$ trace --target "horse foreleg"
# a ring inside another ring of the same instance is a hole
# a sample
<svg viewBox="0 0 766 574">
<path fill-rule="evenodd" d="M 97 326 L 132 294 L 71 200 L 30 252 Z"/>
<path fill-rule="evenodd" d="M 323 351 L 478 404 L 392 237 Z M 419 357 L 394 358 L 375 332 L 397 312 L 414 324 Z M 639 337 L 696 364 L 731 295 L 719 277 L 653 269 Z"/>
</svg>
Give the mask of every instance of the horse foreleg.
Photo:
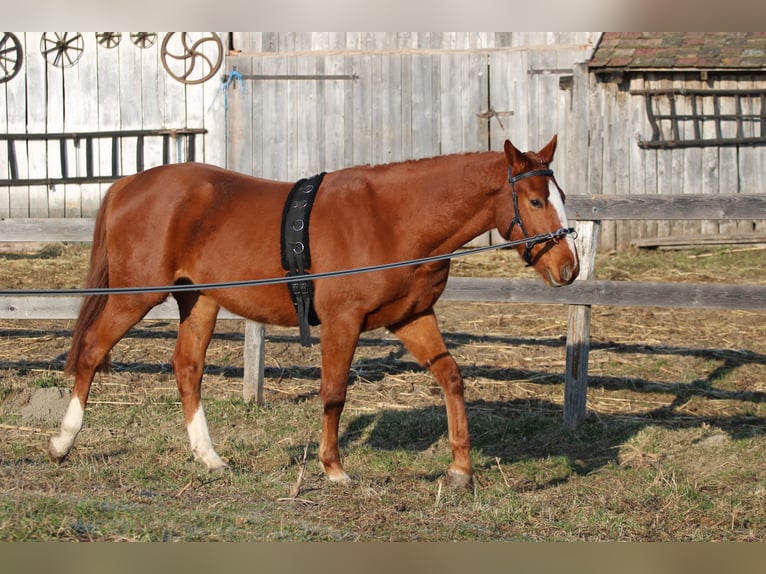
<svg viewBox="0 0 766 574">
<path fill-rule="evenodd" d="M 433 310 L 418 316 L 414 319 L 391 328 L 392 333 L 396 334 L 419 363 L 427 367 L 437 380 L 444 392 L 448 420 L 449 438 L 453 457 L 453 461 L 448 469 L 447 478 L 451 485 L 457 487 L 470 487 L 473 473 L 470 458 L 470 438 L 464 400 L 464 383 L 459 367 L 448 351 L 441 335 Z"/>
<path fill-rule="evenodd" d="M 96 371 L 102 361 L 113 347 L 133 325 L 140 321 L 147 311 L 161 300 L 154 296 L 131 299 L 110 297 L 103 310 L 84 332 L 79 349 L 70 351 L 78 353 L 75 368 L 75 380 L 71 399 L 60 427 L 60 433 L 49 440 L 48 453 L 52 460 L 60 462 L 68 455 L 83 425 L 84 413 L 90 389 Z"/>
<path fill-rule="evenodd" d="M 322 325 L 321 335 L 322 355 L 322 376 L 320 394 L 323 406 L 323 414 L 322 435 L 319 450 L 319 461 L 329 480 L 337 482 L 346 482 L 350 480 L 344 469 L 340 459 L 338 444 L 338 436 L 340 417 L 344 407 L 350 366 L 359 337 L 360 331 L 357 323 L 344 324 L 336 319 L 331 323 Z"/>
<path fill-rule="evenodd" d="M 195 293 L 175 294 L 178 301 L 181 318 L 176 346 L 173 358 L 173 367 L 183 408 L 190 445 L 195 458 L 200 461 L 210 470 L 214 470 L 227 467 L 214 449 L 201 400 L 201 387 L 205 355 L 214 330 L 219 306 L 211 298 Z"/>
</svg>

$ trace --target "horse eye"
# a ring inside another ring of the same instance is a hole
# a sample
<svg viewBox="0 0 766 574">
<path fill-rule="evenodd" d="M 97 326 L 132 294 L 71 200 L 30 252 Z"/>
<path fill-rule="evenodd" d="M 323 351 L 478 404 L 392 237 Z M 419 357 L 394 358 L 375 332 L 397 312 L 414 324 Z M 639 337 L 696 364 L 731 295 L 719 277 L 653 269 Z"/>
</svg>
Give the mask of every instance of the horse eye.
<svg viewBox="0 0 766 574">
<path fill-rule="evenodd" d="M 537 199 L 533 199 L 529 201 L 531 202 L 529 203 L 533 206 L 532 207 L 539 209 L 543 207 L 543 202 Z"/>
</svg>

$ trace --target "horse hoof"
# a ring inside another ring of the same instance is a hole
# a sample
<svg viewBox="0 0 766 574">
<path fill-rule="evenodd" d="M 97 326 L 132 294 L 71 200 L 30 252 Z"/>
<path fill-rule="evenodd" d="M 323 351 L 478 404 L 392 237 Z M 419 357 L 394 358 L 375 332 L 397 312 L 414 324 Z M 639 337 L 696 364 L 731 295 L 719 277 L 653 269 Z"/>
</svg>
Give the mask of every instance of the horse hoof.
<svg viewBox="0 0 766 574">
<path fill-rule="evenodd" d="M 334 469 L 328 470 L 320 460 L 320 466 L 330 482 L 337 484 L 347 484 L 351 483 L 351 479 L 342 468 L 338 469 Z"/>
<path fill-rule="evenodd" d="M 55 441 L 55 437 L 51 437 L 48 443 L 47 452 L 51 461 L 57 463 L 61 464 L 68 454 L 68 451 L 64 452 L 56 446 Z"/>
<path fill-rule="evenodd" d="M 349 484 L 353 481 L 351 479 L 345 472 L 341 472 L 341 473 L 333 475 L 332 476 L 328 475 L 328 479 L 333 483 L 342 485 Z"/>
<path fill-rule="evenodd" d="M 452 469 L 448 469 L 445 479 L 446 486 L 456 490 L 472 490 L 473 486 L 473 482 L 472 475 L 464 472 Z"/>
<path fill-rule="evenodd" d="M 222 464 L 217 466 L 211 467 L 208 468 L 208 472 L 212 474 L 222 474 L 231 471 L 231 469 L 226 463 L 222 463 Z"/>
</svg>

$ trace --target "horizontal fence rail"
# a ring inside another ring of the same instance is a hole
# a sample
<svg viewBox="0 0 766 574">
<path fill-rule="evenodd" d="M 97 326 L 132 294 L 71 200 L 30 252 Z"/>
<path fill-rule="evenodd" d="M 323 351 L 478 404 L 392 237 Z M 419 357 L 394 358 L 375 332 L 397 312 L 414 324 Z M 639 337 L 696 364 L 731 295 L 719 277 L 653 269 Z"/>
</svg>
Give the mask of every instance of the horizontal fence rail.
<svg viewBox="0 0 766 574">
<path fill-rule="evenodd" d="M 581 259 L 581 276 L 570 286 L 555 289 L 544 287 L 541 280 L 449 277 L 442 301 L 484 301 L 537 304 L 564 304 L 569 306 L 564 413 L 564 426 L 571 430 L 578 428 L 586 415 L 587 373 L 589 348 L 590 310 L 593 305 L 628 307 L 656 307 L 730 309 L 766 312 L 766 285 L 747 285 L 595 280 L 594 266 L 601 220 L 688 220 L 699 219 L 766 220 L 766 195 L 600 196 L 569 195 L 567 199 L 567 212 L 578 232 L 577 241 Z M 91 242 L 93 232 L 93 219 L 0 219 L 0 242 Z M 81 298 L 72 296 L 46 297 L 0 296 L 0 319 L 36 320 L 51 319 L 67 320 L 76 318 Z M 264 327 L 246 319 L 245 324 L 245 371 L 244 390 L 245 400 L 263 401 Z M 179 318 L 177 307 L 172 300 L 153 309 L 145 318 L 170 320 Z M 218 317 L 222 319 L 243 319 L 223 309 Z"/>
</svg>

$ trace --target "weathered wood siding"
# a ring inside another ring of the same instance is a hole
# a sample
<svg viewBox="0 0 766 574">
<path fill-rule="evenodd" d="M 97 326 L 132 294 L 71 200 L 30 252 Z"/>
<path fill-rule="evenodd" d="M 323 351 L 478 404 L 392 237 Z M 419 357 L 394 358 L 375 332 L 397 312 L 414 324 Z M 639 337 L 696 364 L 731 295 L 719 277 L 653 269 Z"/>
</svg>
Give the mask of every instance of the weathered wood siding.
<svg viewBox="0 0 766 574">
<path fill-rule="evenodd" d="M 581 165 L 587 169 L 587 178 L 576 178 L 577 192 L 609 195 L 730 194 L 757 194 L 766 193 L 762 178 L 766 170 L 766 146 L 760 145 L 690 147 L 671 149 L 642 149 L 637 142 L 651 139 L 652 131 L 647 114 L 644 96 L 630 92 L 659 89 L 749 89 L 766 87 L 766 78 L 749 75 L 721 77 L 710 74 L 708 80 L 703 81 L 698 74 L 673 74 L 649 73 L 625 75 L 622 82 L 606 81 L 590 73 L 582 66 L 575 77 L 578 90 L 587 86 L 588 106 L 578 106 L 585 119 L 589 152 Z M 697 220 L 679 221 L 604 222 L 600 247 L 610 249 L 627 247 L 631 240 L 643 237 L 691 236 L 703 234 L 725 234 L 763 232 L 766 228 L 766 222 L 755 218 L 748 221 Z M 678 97 L 675 102 L 678 115 L 692 114 L 691 102 L 686 98 Z M 721 98 L 722 113 L 735 114 L 733 98 Z M 715 127 L 711 121 L 703 124 L 703 137 L 715 138 Z M 691 122 L 681 123 L 681 137 L 693 138 Z M 735 125 L 731 122 L 723 127 L 723 137 L 735 137 Z M 751 102 L 752 109 L 740 110 L 746 114 L 763 115 L 764 111 Z M 714 109 L 704 109 L 705 113 L 713 115 Z M 712 107 L 712 100 L 704 104 Z"/>
<path fill-rule="evenodd" d="M 12 134 L 171 128 L 207 128 L 196 159 L 263 176 L 287 180 L 356 164 L 388 162 L 455 152 L 500 149 L 506 137 L 522 149 L 539 149 L 557 132 L 560 142 L 553 168 L 561 187 L 570 194 L 639 195 L 694 193 L 717 194 L 764 193 L 761 177 L 766 169 L 766 146 L 713 147 L 664 150 L 639 148 L 638 141 L 652 136 L 643 98 L 630 90 L 677 87 L 760 88 L 765 82 L 756 75 L 702 81 L 687 75 L 644 74 L 631 76 L 621 83 L 607 82 L 588 72 L 586 64 L 600 33 L 445 33 L 397 33 L 219 32 L 227 55 L 219 75 L 201 85 L 182 85 L 164 71 L 160 59 L 161 32 L 152 48 L 141 49 L 132 44 L 127 32 L 116 49 L 98 46 L 94 33 L 83 33 L 84 52 L 77 66 L 64 69 L 48 66 L 40 52 L 41 33 L 17 33 L 25 49 L 21 74 L 0 86 L 0 101 L 7 111 L 0 115 L 0 129 Z M 91 217 L 109 184 L 0 187 L 0 217 Z M 604 222 L 600 242 L 601 249 L 623 248 L 639 237 L 766 231 L 764 221 L 672 221 Z M 20 177 L 42 176 L 57 169 L 58 151 L 54 143 L 34 142 L 17 147 Z M 70 173 L 83 172 L 83 151 L 74 147 L 68 155 Z M 0 179 L 8 175 L 7 149 L 0 145 Z M 223 83 L 234 68 L 247 79 Z M 160 163 L 157 143 L 145 167 Z M 135 149 L 122 149 L 123 164 L 129 163 Z M 107 149 L 100 150 L 99 162 L 109 162 Z M 179 145 L 172 161 L 185 159 Z M 755 102 L 749 113 L 764 114 Z"/>
<path fill-rule="evenodd" d="M 40 48 L 42 33 L 16 32 L 23 48 L 23 67 L 17 76 L 0 85 L 0 108 L 6 111 L 0 115 L 0 130 L 10 134 L 80 132 L 172 128 L 207 128 L 208 134 L 197 141 L 197 160 L 225 165 L 223 105 L 219 81 L 210 81 L 200 85 L 184 85 L 166 74 L 160 60 L 160 46 L 164 33 L 157 33 L 155 44 L 145 50 L 131 43 L 130 33 L 124 32 L 119 46 L 109 49 L 99 45 L 94 32 L 83 32 L 83 52 L 76 65 L 66 68 L 54 67 L 46 62 Z M 93 215 L 109 184 L 94 183 L 0 187 L 0 217 L 77 217 Z M 58 143 L 37 141 L 16 145 L 19 178 L 41 178 L 57 176 L 61 171 Z M 69 174 L 85 175 L 84 145 L 73 145 L 68 152 Z M 135 171 L 135 142 L 125 143 L 120 151 L 123 174 Z M 109 141 L 103 141 L 94 152 L 96 165 L 108 174 L 111 153 Z M 162 153 L 158 144 L 147 140 L 145 168 L 161 163 Z M 9 178 L 8 151 L 6 146 L 0 146 L 0 180 Z M 173 145 L 171 161 L 185 160 L 184 152 Z"/>
<path fill-rule="evenodd" d="M 317 172 L 361 164 L 377 164 L 457 152 L 500 150 L 506 138 L 522 149 L 540 149 L 557 132 L 561 136 L 555 166 L 558 180 L 565 189 L 578 174 L 570 157 L 576 146 L 569 129 L 572 106 L 572 86 L 559 80 L 573 75 L 574 62 L 584 60 L 597 35 L 591 33 L 551 34 L 439 33 L 360 34 L 356 33 L 234 33 L 231 46 L 242 53 L 228 59 L 228 70 L 242 74 L 242 82 L 233 83 L 229 93 L 229 116 L 228 165 L 236 170 L 276 179 L 295 180 Z"/>
</svg>

